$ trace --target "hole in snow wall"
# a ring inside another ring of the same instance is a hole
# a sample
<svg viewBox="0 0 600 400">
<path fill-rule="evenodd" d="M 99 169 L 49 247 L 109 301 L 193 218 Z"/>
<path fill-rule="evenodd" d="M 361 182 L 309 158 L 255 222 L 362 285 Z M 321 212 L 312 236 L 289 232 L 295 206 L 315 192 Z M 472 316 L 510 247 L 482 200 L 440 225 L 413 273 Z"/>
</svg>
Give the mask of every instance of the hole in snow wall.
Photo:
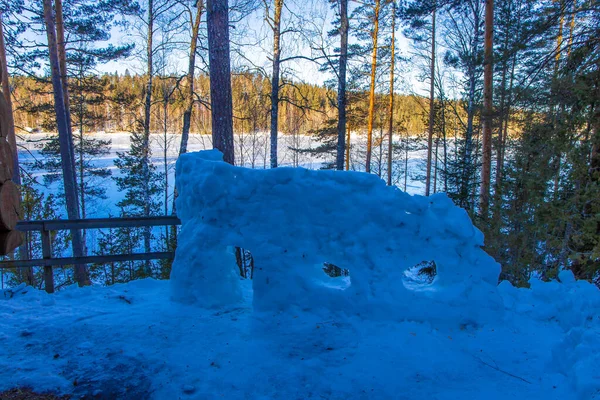
<svg viewBox="0 0 600 400">
<path fill-rule="evenodd" d="M 496 290 L 500 266 L 482 250 L 483 236 L 472 224 L 466 212 L 453 204 L 444 193 L 428 197 L 411 196 L 394 187 L 389 187 L 376 176 L 358 172 L 336 171 L 316 171 L 297 168 L 258 170 L 236 167 L 223 162 L 221 152 L 213 150 L 184 154 L 178 160 L 176 169 L 177 209 L 182 226 L 171 276 L 173 300 L 209 307 L 218 307 L 238 302 L 242 297 L 239 273 L 233 248 L 237 246 L 251 251 L 254 259 L 253 303 L 256 310 L 276 310 L 295 306 L 305 309 L 320 307 L 342 308 L 358 312 L 378 310 L 387 314 L 386 305 L 403 314 L 424 313 L 424 306 L 459 305 L 474 299 L 478 302 Z M 403 284 L 404 272 L 424 260 L 434 260 L 437 273 L 429 291 L 424 295 L 407 289 Z M 351 270 L 351 285 L 344 290 L 334 290 L 321 284 L 323 260 Z M 419 299 L 414 296 L 426 296 L 429 300 Z"/>
</svg>

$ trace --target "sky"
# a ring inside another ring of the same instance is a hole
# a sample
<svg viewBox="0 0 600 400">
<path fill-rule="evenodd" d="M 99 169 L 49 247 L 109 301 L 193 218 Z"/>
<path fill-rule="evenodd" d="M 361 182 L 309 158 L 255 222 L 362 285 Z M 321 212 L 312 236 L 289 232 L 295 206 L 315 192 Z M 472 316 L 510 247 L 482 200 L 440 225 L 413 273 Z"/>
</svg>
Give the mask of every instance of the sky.
<svg viewBox="0 0 600 400">
<path fill-rule="evenodd" d="M 232 69 L 238 67 L 261 71 L 270 74 L 271 70 L 269 56 L 272 52 L 272 34 L 264 19 L 264 8 L 260 7 L 241 21 L 231 24 L 230 38 L 235 43 L 232 47 Z M 309 31 L 316 35 L 318 43 L 328 39 L 327 32 L 332 29 L 332 21 L 335 17 L 334 12 L 327 2 L 310 2 L 296 3 L 303 0 L 288 0 L 282 16 L 282 29 L 299 27 L 304 32 Z M 282 64 L 282 73 L 294 80 L 321 85 L 332 75 L 320 71 L 317 63 L 306 60 L 294 60 Z M 427 93 L 428 84 L 419 80 L 409 60 L 406 65 L 400 67 L 396 73 L 397 79 L 396 88 L 399 93 L 414 93 L 423 95 Z M 145 70 L 144 61 L 137 53 L 128 59 L 110 62 L 97 67 L 100 72 L 123 74 L 127 68 L 131 73 L 141 73 Z M 301 55 L 309 57 L 315 53 L 299 34 L 290 33 L 282 37 L 282 59 L 290 56 Z M 176 50 L 171 60 L 170 70 L 175 73 L 183 73 L 187 68 L 187 49 Z M 111 31 L 111 43 L 136 42 L 138 49 L 143 49 L 143 40 L 115 29 Z M 410 51 L 410 41 L 402 34 L 401 29 L 396 30 L 396 47 L 398 56 L 407 57 Z M 182 35 L 184 42 L 189 42 L 189 32 Z M 200 38 L 200 46 L 206 46 L 206 38 Z M 339 39 L 335 38 L 331 48 L 336 47 Z M 355 37 L 350 36 L 350 44 L 356 41 Z M 198 60 L 197 66 L 201 67 L 202 61 Z"/>
</svg>

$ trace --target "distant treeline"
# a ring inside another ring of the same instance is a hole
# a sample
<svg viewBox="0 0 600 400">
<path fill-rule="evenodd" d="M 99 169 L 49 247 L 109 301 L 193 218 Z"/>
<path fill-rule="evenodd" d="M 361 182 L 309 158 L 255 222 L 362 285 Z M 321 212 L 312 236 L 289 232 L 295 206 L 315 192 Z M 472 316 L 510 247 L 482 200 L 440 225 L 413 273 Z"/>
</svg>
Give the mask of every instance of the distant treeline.
<svg viewBox="0 0 600 400">
<path fill-rule="evenodd" d="M 135 130 L 143 111 L 147 77 L 143 75 L 131 75 L 127 70 L 124 75 L 110 74 L 75 77 L 71 80 L 72 101 L 71 106 L 74 128 L 86 132 L 121 132 Z M 326 87 L 303 83 L 286 82 L 282 83 L 279 116 L 280 131 L 284 134 L 309 134 L 319 129 L 329 120 L 336 117 L 335 99 L 336 91 Z M 232 75 L 232 88 L 234 111 L 234 131 L 243 133 L 268 131 L 270 121 L 270 79 L 258 74 L 242 73 Z M 25 76 L 12 76 L 13 95 L 16 100 L 15 115 L 16 127 L 23 131 L 56 131 L 52 96 L 52 88 L 48 79 Z M 153 89 L 154 104 L 151 119 L 151 131 L 158 132 L 180 133 L 182 129 L 182 117 L 185 106 L 181 76 L 158 76 Z M 396 128 L 416 135 L 425 132 L 426 125 L 427 100 L 419 96 L 397 95 L 395 103 L 395 117 L 398 123 Z M 209 77 L 203 74 L 195 77 L 196 96 L 191 125 L 191 133 L 209 134 L 211 130 L 209 95 Z M 348 128 L 353 131 L 362 131 L 367 129 L 368 92 L 349 92 Z M 379 95 L 377 101 L 374 129 L 384 129 L 386 122 L 388 95 Z"/>
</svg>

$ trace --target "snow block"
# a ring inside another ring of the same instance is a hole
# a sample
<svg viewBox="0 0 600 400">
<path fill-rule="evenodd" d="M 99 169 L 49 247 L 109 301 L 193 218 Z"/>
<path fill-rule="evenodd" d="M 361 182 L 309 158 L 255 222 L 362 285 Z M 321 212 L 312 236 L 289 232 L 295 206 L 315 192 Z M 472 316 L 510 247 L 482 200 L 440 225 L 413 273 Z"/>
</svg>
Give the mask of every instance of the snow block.
<svg viewBox="0 0 600 400">
<path fill-rule="evenodd" d="M 410 318 L 424 313 L 447 314 L 447 307 L 470 306 L 453 315 L 477 319 L 481 307 L 503 308 L 496 288 L 501 266 L 482 250 L 483 236 L 473 225 L 465 211 L 457 206 L 443 193 L 428 197 L 411 196 L 394 187 L 389 187 L 375 175 L 349 171 L 318 171 L 295 168 L 258 170 L 236 167 L 223 162 L 220 152 L 213 150 L 183 154 L 176 165 L 177 210 L 182 226 L 171 276 L 172 299 L 211 308 L 235 303 L 241 300 L 240 279 L 233 252 L 234 245 L 250 250 L 254 258 L 254 309 L 263 311 L 282 310 L 294 305 L 304 310 L 318 307 L 341 308 L 362 314 Z M 416 292 L 403 285 L 404 272 L 423 261 L 436 261 L 437 276 L 426 292 Z M 350 284 L 345 289 L 329 285 L 322 269 L 324 261 L 350 271 Z"/>
</svg>

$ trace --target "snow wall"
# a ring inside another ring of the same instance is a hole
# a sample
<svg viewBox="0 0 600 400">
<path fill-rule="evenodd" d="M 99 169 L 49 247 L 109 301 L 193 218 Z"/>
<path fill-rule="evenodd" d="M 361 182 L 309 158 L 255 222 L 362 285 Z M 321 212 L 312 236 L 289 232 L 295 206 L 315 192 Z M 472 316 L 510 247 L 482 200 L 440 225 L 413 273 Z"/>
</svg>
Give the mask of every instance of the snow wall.
<svg viewBox="0 0 600 400">
<path fill-rule="evenodd" d="M 182 222 L 171 278 L 173 300 L 208 307 L 219 307 L 235 304 L 242 299 L 241 283 L 232 246 L 249 249 L 254 258 L 253 303 L 255 311 L 276 311 L 290 308 L 339 310 L 370 317 L 413 319 L 450 319 L 476 323 L 504 308 L 496 288 L 501 266 L 482 250 L 483 234 L 473 226 L 466 212 L 457 206 L 443 193 L 428 197 L 408 195 L 395 187 L 389 187 L 377 176 L 359 172 L 306 170 L 301 168 L 283 168 L 259 170 L 236 167 L 223 162 L 221 152 L 213 150 L 183 154 L 176 164 L 177 212 Z M 424 261 L 435 261 L 438 273 L 432 284 L 411 288 L 403 283 L 406 271 Z M 336 286 L 336 278 L 329 278 L 322 270 L 324 261 L 349 270 L 350 280 L 348 287 Z"/>
</svg>

